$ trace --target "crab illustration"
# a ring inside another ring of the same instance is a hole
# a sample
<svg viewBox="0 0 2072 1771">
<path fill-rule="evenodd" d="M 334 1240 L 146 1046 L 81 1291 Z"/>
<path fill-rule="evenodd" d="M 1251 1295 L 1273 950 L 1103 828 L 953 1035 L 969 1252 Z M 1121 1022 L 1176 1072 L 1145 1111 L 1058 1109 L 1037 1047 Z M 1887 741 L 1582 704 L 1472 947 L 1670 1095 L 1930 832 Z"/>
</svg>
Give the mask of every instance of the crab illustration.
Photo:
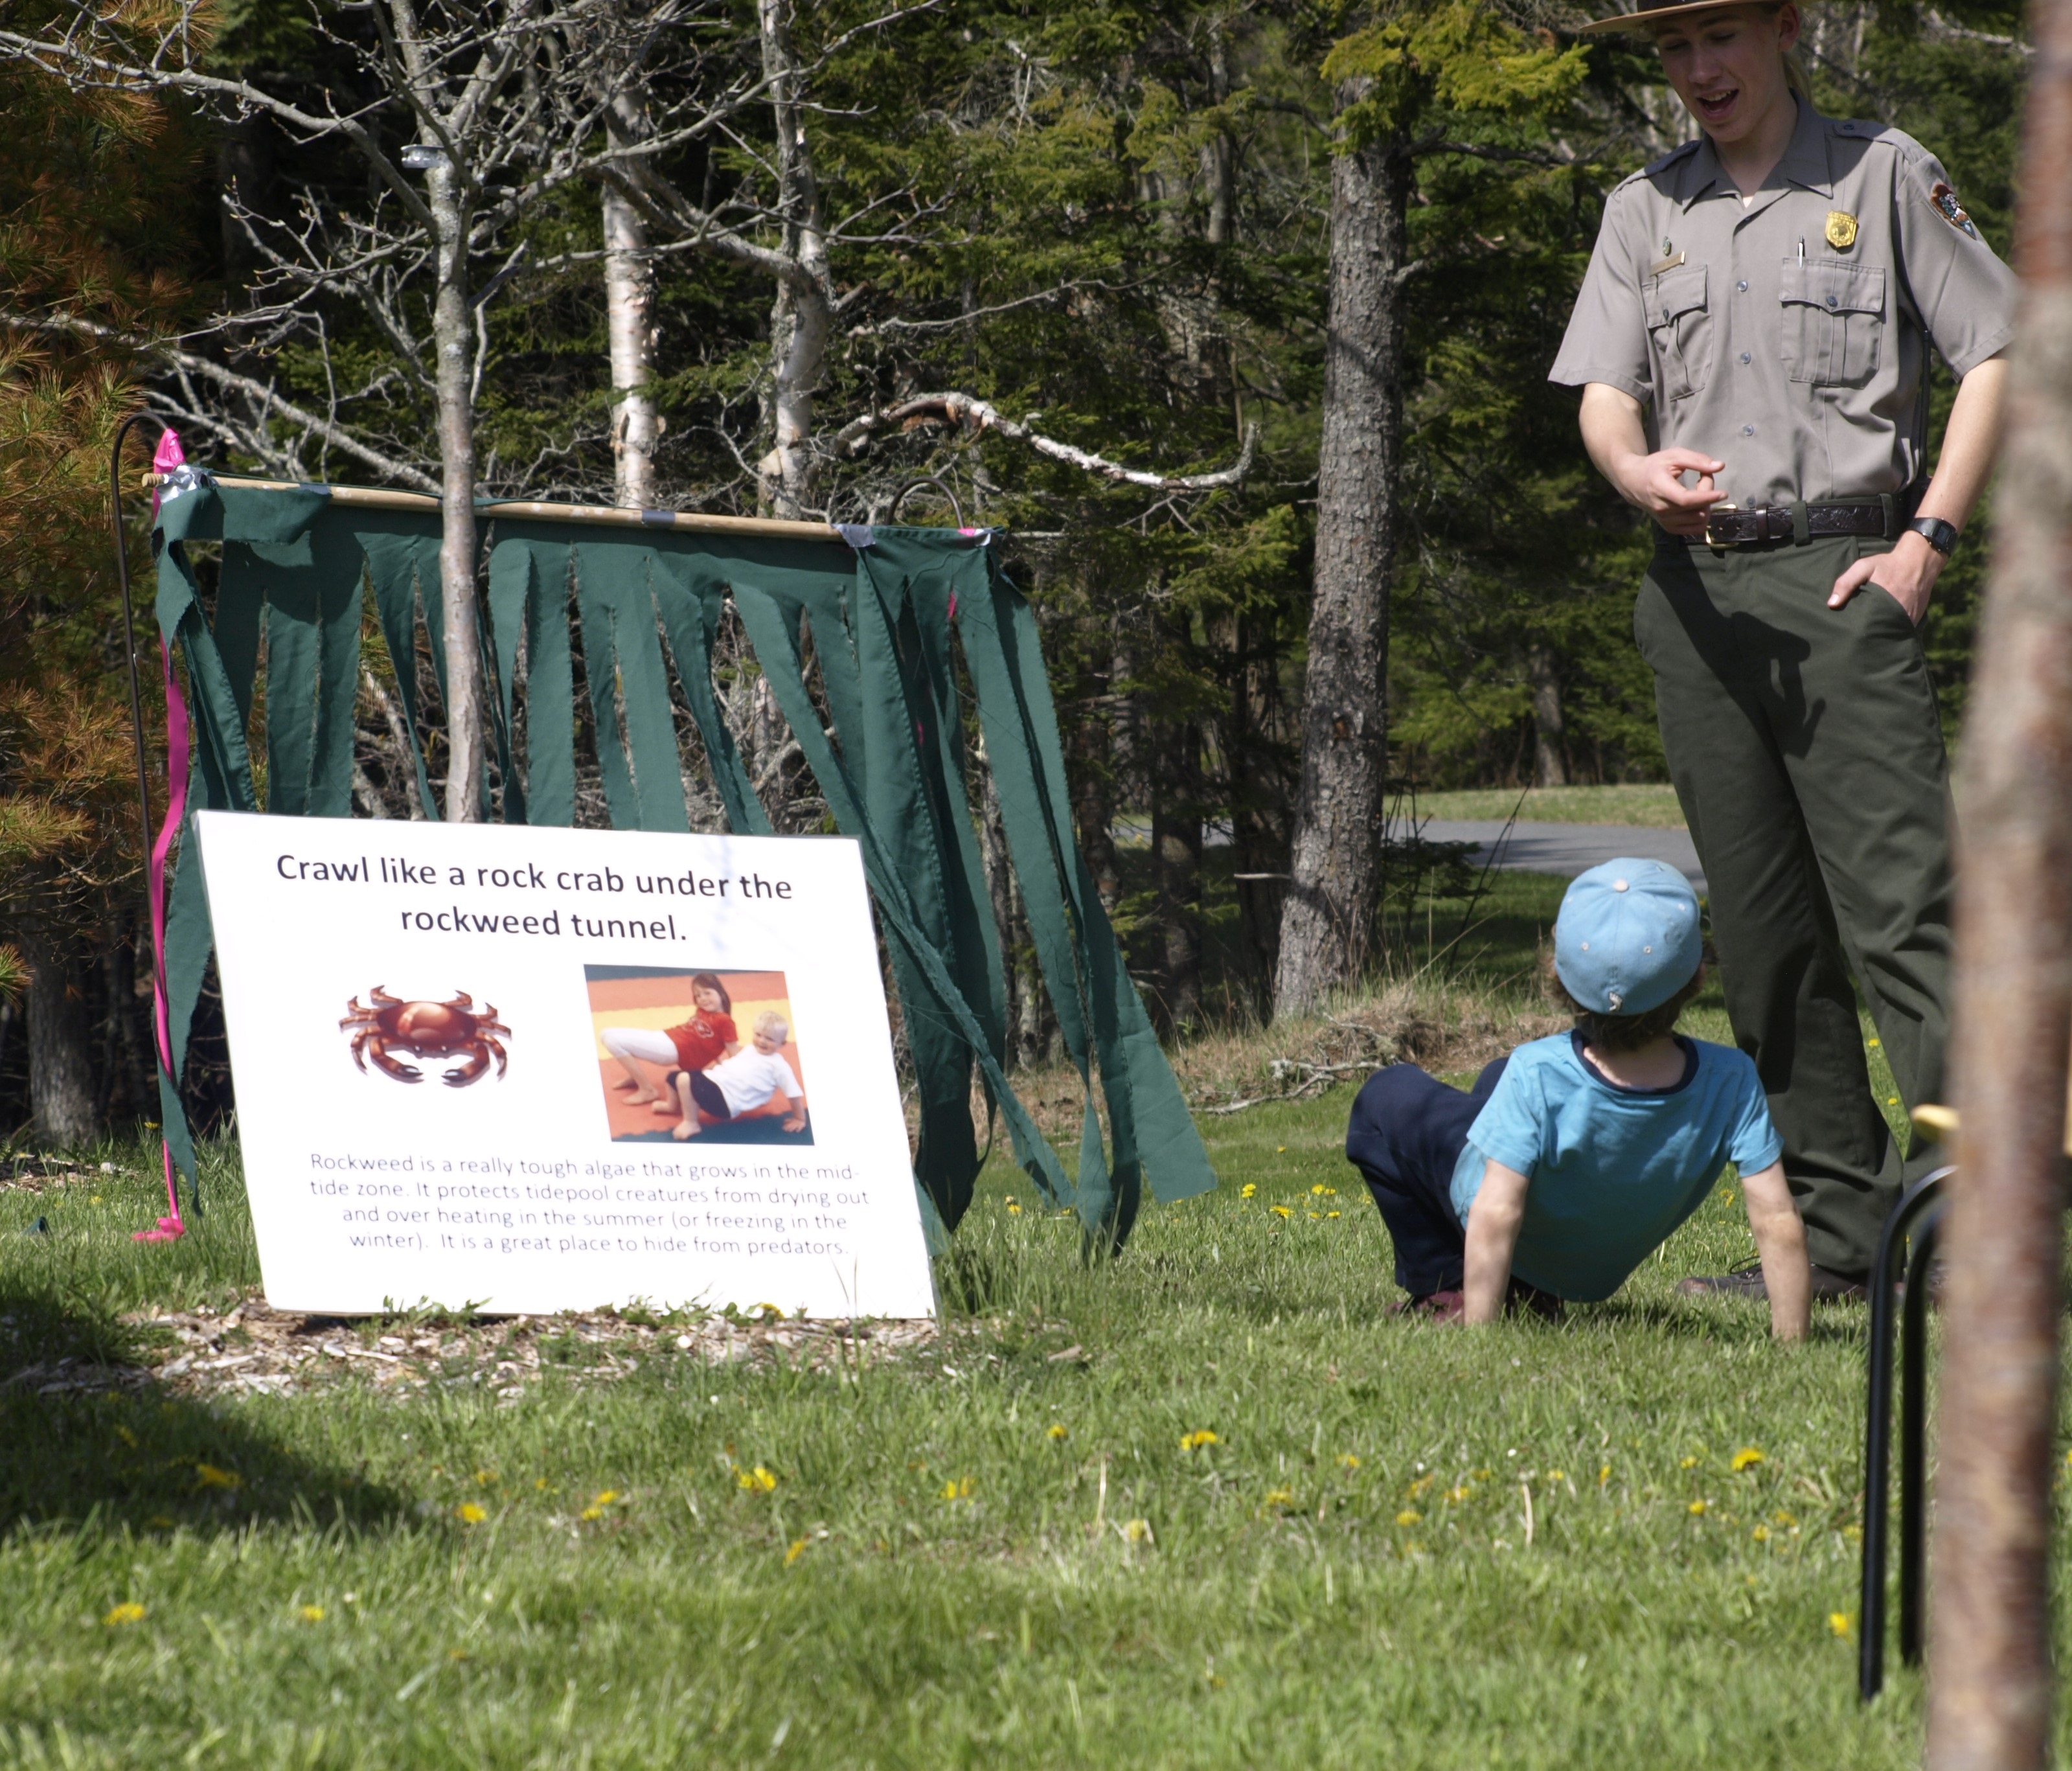
<svg viewBox="0 0 2072 1771">
<path fill-rule="evenodd" d="M 393 1054 L 397 1052 L 433 1058 L 464 1054 L 464 1062 L 444 1073 L 442 1079 L 450 1087 L 465 1087 L 482 1078 L 494 1058 L 499 1080 L 505 1075 L 508 1055 L 495 1035 L 510 1037 L 512 1030 L 501 1022 L 492 1004 L 475 1013 L 471 996 L 462 991 L 450 1001 L 402 1001 L 376 985 L 370 992 L 371 1006 L 363 1006 L 356 996 L 349 1001 L 347 1016 L 339 1023 L 341 1029 L 355 1029 L 350 1049 L 356 1064 L 364 1072 L 368 1056 L 388 1076 L 409 1084 L 422 1081 L 422 1071 Z"/>
</svg>

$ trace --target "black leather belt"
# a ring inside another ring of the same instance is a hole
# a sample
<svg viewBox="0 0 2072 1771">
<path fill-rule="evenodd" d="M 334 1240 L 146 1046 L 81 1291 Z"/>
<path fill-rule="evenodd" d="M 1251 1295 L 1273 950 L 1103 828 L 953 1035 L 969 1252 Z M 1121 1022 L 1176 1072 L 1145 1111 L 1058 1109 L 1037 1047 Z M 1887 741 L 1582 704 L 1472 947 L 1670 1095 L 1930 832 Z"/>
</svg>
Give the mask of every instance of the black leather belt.
<svg viewBox="0 0 2072 1771">
<path fill-rule="evenodd" d="M 1704 536 L 1690 537 L 1693 543 L 1720 548 L 1787 541 L 1802 544 L 1814 538 L 1844 536 L 1865 536 L 1897 540 L 1914 499 L 1883 494 L 1875 499 L 1848 502 L 1807 503 L 1750 507 L 1718 506 L 1708 511 Z"/>
</svg>

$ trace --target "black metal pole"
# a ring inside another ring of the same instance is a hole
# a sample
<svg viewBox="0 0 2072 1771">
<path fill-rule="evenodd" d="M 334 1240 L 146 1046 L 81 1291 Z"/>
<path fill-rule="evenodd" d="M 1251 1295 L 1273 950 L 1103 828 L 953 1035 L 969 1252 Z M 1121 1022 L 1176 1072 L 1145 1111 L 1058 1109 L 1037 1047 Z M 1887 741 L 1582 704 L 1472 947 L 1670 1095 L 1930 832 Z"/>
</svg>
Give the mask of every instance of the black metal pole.
<svg viewBox="0 0 2072 1771">
<path fill-rule="evenodd" d="M 1900 1508 L 1899 1547 L 1899 1650 L 1902 1665 L 1918 1666 L 1922 1658 L 1923 1576 L 1925 1561 L 1926 1429 L 1927 1383 L 1926 1349 L 1929 1273 L 1948 1204 L 1938 1201 L 1924 1215 L 1912 1237 L 1901 1321 L 1901 1400 L 1899 1465 Z"/>
<path fill-rule="evenodd" d="M 1901 1254 L 1916 1217 L 1938 1198 L 1942 1179 L 1951 1171 L 1946 1167 L 1926 1177 L 1906 1192 L 1888 1216 L 1870 1273 L 1870 1320 L 1859 1618 L 1859 1695 L 1866 1703 L 1881 1691 L 1884 1666 L 1889 1459 L 1893 1364 L 1893 1317 Z"/>
</svg>

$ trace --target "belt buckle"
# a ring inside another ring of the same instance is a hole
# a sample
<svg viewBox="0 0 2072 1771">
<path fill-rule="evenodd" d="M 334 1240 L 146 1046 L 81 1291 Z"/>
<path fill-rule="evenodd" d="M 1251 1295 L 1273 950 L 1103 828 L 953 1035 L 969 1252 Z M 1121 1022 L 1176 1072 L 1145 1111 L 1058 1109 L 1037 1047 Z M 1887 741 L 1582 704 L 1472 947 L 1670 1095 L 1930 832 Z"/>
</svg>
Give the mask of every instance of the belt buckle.
<svg viewBox="0 0 2072 1771">
<path fill-rule="evenodd" d="M 1727 548 L 1740 544 L 1739 539 L 1729 533 L 1716 532 L 1715 519 L 1727 517 L 1739 514 L 1738 507 L 1730 500 L 1708 507 L 1705 515 L 1704 541 L 1708 547 Z"/>
</svg>

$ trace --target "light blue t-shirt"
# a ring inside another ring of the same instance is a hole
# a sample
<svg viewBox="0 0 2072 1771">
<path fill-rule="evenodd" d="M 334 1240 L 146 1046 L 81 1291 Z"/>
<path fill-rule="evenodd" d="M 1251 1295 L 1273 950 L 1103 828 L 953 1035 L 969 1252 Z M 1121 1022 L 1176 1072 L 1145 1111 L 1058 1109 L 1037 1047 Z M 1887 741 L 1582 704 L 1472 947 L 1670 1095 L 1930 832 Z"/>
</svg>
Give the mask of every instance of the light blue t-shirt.
<svg viewBox="0 0 2072 1771">
<path fill-rule="evenodd" d="M 1688 1057 L 1684 1079 L 1667 1090 L 1630 1090 L 1612 1085 L 1584 1062 L 1581 1034 L 1569 1032 L 1519 1046 L 1473 1124 L 1451 1180 L 1450 1201 L 1464 1226 L 1489 1158 L 1530 1178 L 1512 1271 L 1539 1288 L 1577 1302 L 1604 1300 L 1699 1206 L 1729 1160 L 1749 1175 L 1777 1161 L 1782 1150 L 1752 1059 L 1737 1049 L 1679 1038 Z"/>
</svg>

